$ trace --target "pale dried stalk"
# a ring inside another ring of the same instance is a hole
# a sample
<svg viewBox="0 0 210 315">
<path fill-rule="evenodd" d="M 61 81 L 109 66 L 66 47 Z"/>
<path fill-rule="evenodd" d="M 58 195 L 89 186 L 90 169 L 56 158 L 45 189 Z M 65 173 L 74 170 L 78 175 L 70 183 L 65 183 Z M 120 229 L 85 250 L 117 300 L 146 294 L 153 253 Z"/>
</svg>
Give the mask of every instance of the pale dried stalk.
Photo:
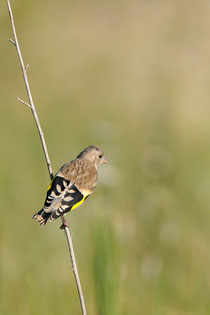
<svg viewBox="0 0 210 315">
<path fill-rule="evenodd" d="M 8 8 L 14 39 L 8 39 L 16 48 L 22 72 L 26 90 L 28 97 L 29 103 L 28 103 L 17 97 L 20 102 L 30 107 L 37 127 L 41 142 L 47 166 L 51 180 L 53 177 L 53 173 L 49 156 L 44 136 L 39 120 L 34 104 L 29 84 L 27 75 L 27 71 L 28 65 L 25 66 L 20 49 L 17 37 L 14 21 L 13 15 L 11 7 L 9 0 L 6 0 Z M 69 250 L 72 268 L 74 275 L 77 287 L 80 302 L 81 310 L 83 315 L 87 315 L 84 299 L 83 295 L 80 281 L 76 261 L 72 241 L 69 229 L 66 225 L 64 228 Z M 62 220 L 64 224 L 65 219 L 63 215 Z"/>
</svg>

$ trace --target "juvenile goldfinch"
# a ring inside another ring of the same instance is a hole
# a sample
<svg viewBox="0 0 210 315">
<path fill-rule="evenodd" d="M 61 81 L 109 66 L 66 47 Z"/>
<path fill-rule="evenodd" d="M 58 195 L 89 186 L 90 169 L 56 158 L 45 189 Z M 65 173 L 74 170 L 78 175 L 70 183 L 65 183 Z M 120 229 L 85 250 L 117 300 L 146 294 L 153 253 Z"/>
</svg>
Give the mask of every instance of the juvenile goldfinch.
<svg viewBox="0 0 210 315">
<path fill-rule="evenodd" d="M 92 193 L 97 183 L 98 177 L 97 169 L 100 165 L 104 163 L 108 163 L 108 161 L 105 157 L 103 151 L 94 145 L 90 145 L 81 152 L 77 157 L 77 158 L 63 165 L 57 173 L 53 179 L 47 191 L 46 199 L 43 208 L 33 216 L 33 219 L 39 222 L 41 226 L 45 225 L 49 218 L 52 222 L 59 217 L 81 205 L 86 198 Z"/>
</svg>

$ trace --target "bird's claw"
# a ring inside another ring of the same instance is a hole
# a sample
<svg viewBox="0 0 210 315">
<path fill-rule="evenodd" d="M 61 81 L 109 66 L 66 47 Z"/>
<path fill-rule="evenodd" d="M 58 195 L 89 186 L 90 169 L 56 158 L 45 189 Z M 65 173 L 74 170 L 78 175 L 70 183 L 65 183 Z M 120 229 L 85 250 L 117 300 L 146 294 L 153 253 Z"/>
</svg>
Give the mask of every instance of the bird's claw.
<svg viewBox="0 0 210 315">
<path fill-rule="evenodd" d="M 66 227 L 69 228 L 69 224 L 67 220 L 64 218 L 62 218 L 62 226 L 61 224 L 60 229 L 65 229 Z"/>
</svg>

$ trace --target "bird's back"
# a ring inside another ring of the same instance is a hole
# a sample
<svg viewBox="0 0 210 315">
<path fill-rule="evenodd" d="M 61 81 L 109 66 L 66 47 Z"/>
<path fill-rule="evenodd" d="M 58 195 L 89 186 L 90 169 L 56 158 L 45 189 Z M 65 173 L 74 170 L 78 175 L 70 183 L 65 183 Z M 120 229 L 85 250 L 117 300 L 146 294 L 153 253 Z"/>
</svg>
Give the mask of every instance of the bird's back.
<svg viewBox="0 0 210 315">
<path fill-rule="evenodd" d="M 98 174 L 96 169 L 94 165 L 88 159 L 84 158 L 78 158 L 76 159 L 63 165 L 57 174 L 59 176 L 61 176 L 69 180 L 70 182 L 75 184 L 77 188 L 81 191 L 88 191 L 91 193 L 96 185 L 98 178 Z"/>
</svg>

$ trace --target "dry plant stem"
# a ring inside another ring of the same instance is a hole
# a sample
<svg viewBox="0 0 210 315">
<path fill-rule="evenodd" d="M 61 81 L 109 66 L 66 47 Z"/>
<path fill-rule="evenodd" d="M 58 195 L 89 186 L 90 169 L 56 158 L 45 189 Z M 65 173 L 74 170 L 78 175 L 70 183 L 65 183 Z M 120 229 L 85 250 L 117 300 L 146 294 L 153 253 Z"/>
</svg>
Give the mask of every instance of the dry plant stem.
<svg viewBox="0 0 210 315">
<path fill-rule="evenodd" d="M 48 169 L 51 179 L 53 178 L 53 174 L 49 156 L 47 149 L 47 148 L 44 137 L 37 114 L 35 108 L 30 90 L 29 84 L 26 71 L 27 71 L 27 66 L 24 65 L 24 63 L 20 49 L 18 41 L 15 27 L 14 22 L 11 6 L 9 0 L 7 0 L 7 2 L 12 28 L 14 39 L 9 41 L 16 47 L 16 48 L 21 67 L 24 81 L 29 101 L 29 104 L 31 108 L 39 134 L 47 165 Z"/>
<path fill-rule="evenodd" d="M 86 311 L 84 299 L 82 292 L 82 289 L 81 284 L 79 278 L 78 270 L 77 268 L 75 256 L 73 246 L 72 240 L 69 229 L 67 228 L 65 228 L 65 232 L 68 242 L 69 251 L 71 259 L 72 265 L 72 270 L 74 274 L 74 276 L 76 280 L 78 293 L 80 301 L 80 303 L 82 310 L 82 314 L 86 315 L 87 314 Z"/>
<path fill-rule="evenodd" d="M 22 72 L 26 90 L 28 97 L 29 103 L 28 103 L 17 97 L 18 100 L 28 106 L 31 110 L 37 127 L 41 142 L 44 153 L 47 166 L 51 180 L 53 177 L 53 173 L 49 156 L 44 136 L 34 104 L 27 76 L 27 72 L 28 64 L 26 67 L 24 64 L 17 37 L 13 16 L 10 1 L 6 0 L 8 8 L 14 39 L 9 40 L 16 48 L 21 67 Z M 84 299 L 81 286 L 78 272 L 76 262 L 72 241 L 69 229 L 66 225 L 67 225 L 63 215 L 62 220 L 67 240 L 72 268 L 75 278 L 80 301 L 81 309 L 83 315 L 87 315 Z"/>
</svg>

